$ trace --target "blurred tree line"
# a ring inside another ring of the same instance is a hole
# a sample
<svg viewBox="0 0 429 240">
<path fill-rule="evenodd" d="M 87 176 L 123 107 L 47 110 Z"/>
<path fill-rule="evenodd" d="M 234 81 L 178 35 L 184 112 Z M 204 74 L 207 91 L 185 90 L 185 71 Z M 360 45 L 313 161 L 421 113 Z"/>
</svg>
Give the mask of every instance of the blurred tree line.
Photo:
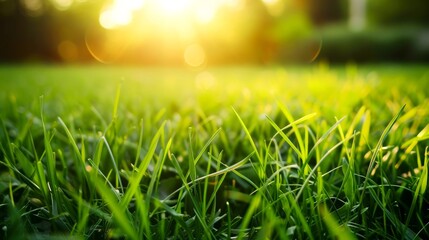
<svg viewBox="0 0 429 240">
<path fill-rule="evenodd" d="M 353 29 L 347 24 L 352 11 L 351 0 L 243 0 L 243 7 L 238 11 L 224 11 L 219 14 L 224 24 L 214 26 L 211 33 L 202 28 L 197 29 L 196 41 L 203 47 L 209 63 L 265 63 L 281 61 L 310 62 L 316 58 L 331 61 L 429 61 L 429 0 L 379 0 L 375 1 L 357 0 L 365 4 L 365 25 L 363 29 Z M 101 27 L 99 22 L 100 12 L 108 1 L 104 0 L 0 0 L 0 62 L 93 62 L 94 58 L 104 62 L 160 64 L 183 64 L 183 47 L 173 34 L 143 36 L 136 34 L 125 37 L 137 27 L 132 24 L 122 29 L 108 30 Z M 164 33 L 177 26 L 166 26 Z"/>
</svg>

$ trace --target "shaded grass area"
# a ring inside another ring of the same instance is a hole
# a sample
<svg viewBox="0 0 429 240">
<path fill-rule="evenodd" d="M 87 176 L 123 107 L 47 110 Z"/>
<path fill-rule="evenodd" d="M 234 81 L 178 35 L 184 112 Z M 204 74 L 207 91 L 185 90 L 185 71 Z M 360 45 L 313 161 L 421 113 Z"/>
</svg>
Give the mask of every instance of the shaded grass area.
<svg viewBox="0 0 429 240">
<path fill-rule="evenodd" d="M 425 66 L 402 66 L 396 65 L 331 67 L 322 64 L 314 67 L 236 67 L 211 69 L 200 72 L 172 69 L 126 67 L 76 66 L 63 67 L 47 66 L 9 66 L 0 68 L 0 185 L 2 238 L 50 238 L 72 237 L 78 239 L 167 239 L 311 239 L 330 238 L 347 239 L 366 238 L 423 239 L 428 237 L 429 207 L 427 188 L 429 123 L 429 72 Z"/>
</svg>

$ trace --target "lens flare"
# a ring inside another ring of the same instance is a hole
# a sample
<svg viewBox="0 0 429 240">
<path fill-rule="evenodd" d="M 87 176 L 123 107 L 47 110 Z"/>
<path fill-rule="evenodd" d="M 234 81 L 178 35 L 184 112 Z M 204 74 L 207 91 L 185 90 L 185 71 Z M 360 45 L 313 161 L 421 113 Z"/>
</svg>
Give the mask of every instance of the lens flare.
<svg viewBox="0 0 429 240">
<path fill-rule="evenodd" d="M 320 40 L 313 42 L 312 46 L 310 46 L 311 57 L 310 62 L 314 62 L 317 59 L 320 54 L 322 47 L 322 45 L 323 43 L 321 38 Z"/>
<path fill-rule="evenodd" d="M 85 41 L 88 52 L 98 61 L 102 63 L 111 63 L 115 62 L 122 57 L 130 43 L 130 39 L 125 36 L 123 32 L 116 30 L 111 30 L 107 31 L 94 27 L 88 30 L 85 37 Z"/>
</svg>

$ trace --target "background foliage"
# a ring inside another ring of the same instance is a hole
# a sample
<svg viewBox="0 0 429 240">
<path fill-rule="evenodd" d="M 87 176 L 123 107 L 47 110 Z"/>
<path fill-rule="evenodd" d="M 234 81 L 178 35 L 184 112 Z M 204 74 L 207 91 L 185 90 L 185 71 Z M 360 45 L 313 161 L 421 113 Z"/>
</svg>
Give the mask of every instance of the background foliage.
<svg viewBox="0 0 429 240">
<path fill-rule="evenodd" d="M 346 27 L 350 11 L 348 0 L 301 1 L 285 0 L 271 1 L 274 5 L 267 5 L 261 0 L 243 0 L 241 10 L 223 10 L 218 14 L 223 23 L 208 27 L 197 27 L 197 36 L 194 40 L 204 47 L 210 64 L 250 62 L 257 63 L 266 63 L 280 61 L 310 62 L 317 56 L 320 48 L 323 52 L 319 59 L 331 61 L 376 61 L 380 60 L 401 61 L 429 61 L 428 32 L 427 26 L 429 5 L 426 0 L 400 1 L 367 1 L 366 20 L 366 27 L 362 32 L 356 33 Z M 52 61 L 71 62 L 94 61 L 88 49 L 88 39 L 94 42 L 89 45 L 102 45 L 112 40 L 110 48 L 125 48 L 115 62 L 120 63 L 172 64 L 178 65 L 183 63 L 182 51 L 185 45 L 178 40 L 173 30 L 178 27 L 173 24 L 164 26 L 163 35 L 155 34 L 154 30 L 138 35 L 129 35 L 137 29 L 146 28 L 135 23 L 116 30 L 101 29 L 98 21 L 100 12 L 109 1 L 98 0 L 72 1 L 48 0 L 2 0 L 0 4 L 0 29 L 2 37 L 0 41 L 0 62 L 19 61 Z M 60 53 L 60 45 L 65 42 L 73 45 L 68 53 Z M 40 4 L 40 8 L 31 11 L 25 3 Z M 341 56 L 332 47 L 341 42 Z M 69 3 L 66 8 L 58 3 Z M 361 55 L 363 50 L 370 54 Z M 206 33 L 209 28 L 212 33 Z"/>
</svg>

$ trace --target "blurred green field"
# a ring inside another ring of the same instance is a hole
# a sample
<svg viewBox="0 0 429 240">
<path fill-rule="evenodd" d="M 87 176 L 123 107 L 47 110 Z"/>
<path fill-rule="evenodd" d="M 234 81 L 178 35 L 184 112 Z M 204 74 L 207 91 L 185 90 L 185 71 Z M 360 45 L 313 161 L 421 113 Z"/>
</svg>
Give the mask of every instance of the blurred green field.
<svg viewBox="0 0 429 240">
<path fill-rule="evenodd" d="M 427 96 L 428 74 L 427 65 L 396 65 L 366 66 L 358 67 L 353 65 L 342 67 L 329 66 L 321 64 L 316 66 L 306 67 L 299 66 L 291 67 L 282 66 L 264 67 L 228 67 L 208 69 L 203 71 L 194 71 L 178 68 L 154 68 L 87 66 L 69 66 L 65 67 L 47 66 L 4 66 L 0 68 L 0 81 L 2 106 L 2 112 L 7 111 L 8 106 L 23 106 L 28 110 L 38 110 L 29 108 L 29 104 L 38 104 L 38 98 L 43 95 L 48 103 L 58 106 L 49 107 L 45 114 L 56 116 L 65 114 L 72 109 L 89 108 L 93 107 L 104 114 L 105 119 L 110 116 L 118 85 L 121 85 L 121 96 L 119 108 L 141 117 L 145 111 L 153 112 L 163 109 L 170 113 L 199 109 L 208 114 L 229 111 L 230 107 L 243 108 L 253 114 L 256 105 L 261 113 L 268 113 L 261 109 L 278 101 L 297 111 L 304 113 L 318 112 L 323 114 L 325 118 L 340 117 L 350 113 L 362 106 L 381 108 L 391 100 L 399 104 L 417 105 L 423 102 Z M 387 107 L 385 111 L 392 114 L 397 110 Z"/>
<path fill-rule="evenodd" d="M 371 238 L 424 239 L 429 236 L 429 197 L 427 191 L 429 128 L 429 71 L 426 65 L 398 65 L 332 66 L 321 64 L 310 66 L 237 66 L 213 68 L 197 71 L 180 68 L 81 66 L 0 66 L 0 195 L 2 199 L 0 221 L 3 238 L 74 237 L 78 239 L 144 239 L 231 239 L 317 239 L 329 237 L 340 239 Z"/>
</svg>

